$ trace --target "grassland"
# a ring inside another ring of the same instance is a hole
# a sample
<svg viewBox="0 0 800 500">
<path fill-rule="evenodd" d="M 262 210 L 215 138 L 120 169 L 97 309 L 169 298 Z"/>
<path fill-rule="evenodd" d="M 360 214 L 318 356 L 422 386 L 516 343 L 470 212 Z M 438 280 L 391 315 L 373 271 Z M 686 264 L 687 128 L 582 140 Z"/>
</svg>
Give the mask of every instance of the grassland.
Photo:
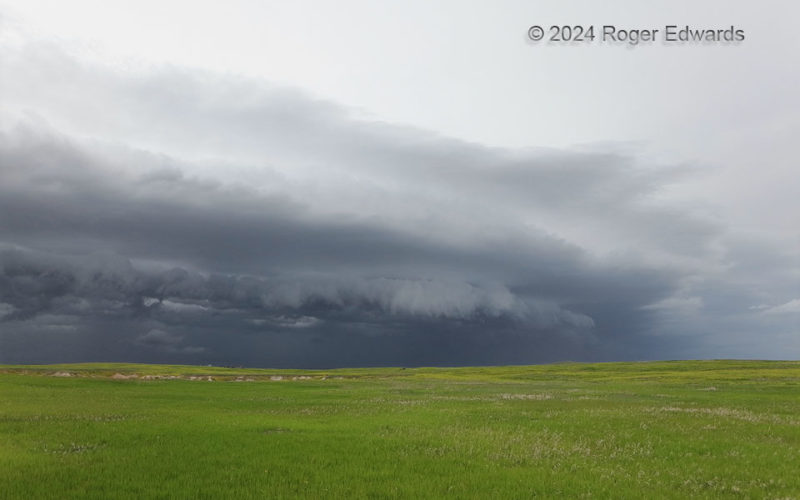
<svg viewBox="0 0 800 500">
<path fill-rule="evenodd" d="M 0 366 L 0 498 L 398 498 L 551 498 L 555 497 L 646 498 L 724 497 L 739 498 L 800 498 L 800 362 L 707 361 L 548 365 L 544 366 L 424 369 L 357 369 L 322 371 L 262 370 L 154 365 L 106 364 L 31 366 Z"/>
</svg>

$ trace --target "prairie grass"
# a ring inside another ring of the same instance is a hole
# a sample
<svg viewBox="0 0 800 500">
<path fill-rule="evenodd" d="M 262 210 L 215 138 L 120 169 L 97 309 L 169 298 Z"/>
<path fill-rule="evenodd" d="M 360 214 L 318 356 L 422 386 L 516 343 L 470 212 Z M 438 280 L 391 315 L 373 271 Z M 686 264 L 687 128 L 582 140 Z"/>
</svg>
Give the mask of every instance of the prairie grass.
<svg viewBox="0 0 800 500">
<path fill-rule="evenodd" d="M 733 361 L 682 361 L 467 368 L 386 368 L 313 371 L 126 364 L 0 366 L 0 498 L 20 499 L 113 498 L 554 498 L 800 498 L 800 362 Z"/>
</svg>

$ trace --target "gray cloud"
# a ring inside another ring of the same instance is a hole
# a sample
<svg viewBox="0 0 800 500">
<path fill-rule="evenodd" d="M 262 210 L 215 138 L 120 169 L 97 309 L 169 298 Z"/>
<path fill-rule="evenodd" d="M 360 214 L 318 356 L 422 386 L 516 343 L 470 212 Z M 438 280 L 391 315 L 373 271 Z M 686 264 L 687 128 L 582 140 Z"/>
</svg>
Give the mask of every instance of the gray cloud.
<svg viewBox="0 0 800 500">
<path fill-rule="evenodd" d="M 668 200 L 664 189 L 692 175 L 692 168 L 654 165 L 634 155 L 616 151 L 503 150 L 465 142 L 406 127 L 354 119 L 342 107 L 264 83 L 181 70 L 163 70 L 133 79 L 102 68 L 85 67 L 49 48 L 30 47 L 2 59 L 2 92 L 15 98 L 14 111 L 48 119 L 24 119 L 0 136 L 0 362 L 112 359 L 316 367 L 342 365 L 520 363 L 570 359 L 636 359 L 709 354 L 702 346 L 736 318 L 757 323 L 754 303 L 787 303 L 791 283 L 753 293 L 747 271 L 757 264 L 774 274 L 773 250 L 731 240 L 722 223 L 701 215 L 702 205 Z"/>
<path fill-rule="evenodd" d="M 770 314 L 796 313 L 800 313 L 800 299 L 794 299 L 786 303 L 771 307 L 767 307 L 764 311 L 765 313 Z"/>
</svg>

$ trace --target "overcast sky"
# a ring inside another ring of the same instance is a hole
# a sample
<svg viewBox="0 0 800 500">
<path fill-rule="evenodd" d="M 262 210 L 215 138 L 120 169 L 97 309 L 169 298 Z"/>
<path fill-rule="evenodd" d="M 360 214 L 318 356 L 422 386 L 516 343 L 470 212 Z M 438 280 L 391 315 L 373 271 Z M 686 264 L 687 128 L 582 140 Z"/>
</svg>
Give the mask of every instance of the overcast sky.
<svg viewBox="0 0 800 500">
<path fill-rule="evenodd" d="M 796 2 L 531 2 L 371 2 L 21 1 L 0 0 L 0 363 L 127 361 L 290 367 L 454 365 L 726 357 L 795 359 L 800 357 L 800 193 L 796 141 L 800 133 L 800 49 L 795 22 L 800 13 Z M 667 24 L 704 29 L 742 28 L 746 38 L 740 43 L 552 44 L 527 40 L 529 26 L 553 24 L 663 30 Z"/>
</svg>

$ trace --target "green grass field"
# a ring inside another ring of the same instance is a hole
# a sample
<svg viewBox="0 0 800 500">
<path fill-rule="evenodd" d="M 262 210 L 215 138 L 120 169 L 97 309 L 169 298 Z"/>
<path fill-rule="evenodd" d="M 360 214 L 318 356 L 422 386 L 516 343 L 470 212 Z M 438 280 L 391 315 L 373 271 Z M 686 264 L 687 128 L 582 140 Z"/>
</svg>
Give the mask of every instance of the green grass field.
<svg viewBox="0 0 800 500">
<path fill-rule="evenodd" d="M 208 367 L 114 364 L 0 366 L 0 498 L 375 498 L 528 498 L 532 497 L 669 498 L 701 497 L 800 498 L 800 362 L 701 361 L 425 369 L 355 369 L 320 371 L 235 369 Z"/>
</svg>

